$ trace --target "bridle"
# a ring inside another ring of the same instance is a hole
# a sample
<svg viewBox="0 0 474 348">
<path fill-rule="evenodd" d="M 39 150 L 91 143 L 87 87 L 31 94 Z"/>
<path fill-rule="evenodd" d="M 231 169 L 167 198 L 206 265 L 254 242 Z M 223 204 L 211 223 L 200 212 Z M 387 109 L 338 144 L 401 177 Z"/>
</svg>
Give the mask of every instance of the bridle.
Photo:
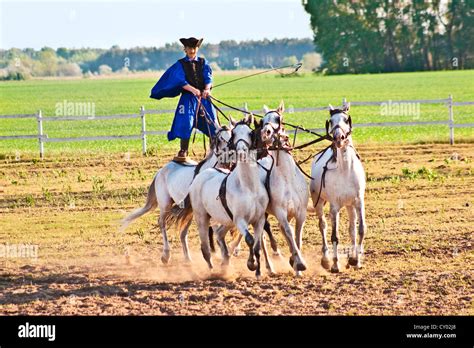
<svg viewBox="0 0 474 348">
<path fill-rule="evenodd" d="M 274 132 L 274 134 L 279 134 L 283 127 L 282 126 L 282 115 L 276 110 L 272 110 L 274 111 L 269 111 L 265 114 L 263 118 L 265 118 L 268 114 L 272 113 L 276 113 L 278 116 L 278 126 L 276 127 L 274 127 L 272 122 L 270 122 L 262 126 L 270 126 Z"/>
<path fill-rule="evenodd" d="M 287 143 L 288 137 L 286 134 L 282 134 L 281 131 L 285 129 L 282 126 L 282 115 L 277 111 L 270 111 L 265 114 L 265 116 L 270 113 L 275 113 L 279 116 L 278 123 L 278 127 L 274 127 L 270 122 L 264 125 L 262 123 L 262 130 L 264 126 L 270 126 L 273 130 L 272 136 L 273 140 L 272 145 L 266 147 L 266 151 L 267 150 L 277 151 L 276 160 L 270 155 L 272 158 L 272 168 L 275 161 L 277 167 L 279 164 L 279 157 L 280 151 L 284 151 L 291 155 L 292 147 Z M 310 179 L 314 179 L 305 172 L 297 161 L 293 161 L 298 168 L 304 175 Z M 282 142 L 282 137 L 284 139 Z"/>
<path fill-rule="evenodd" d="M 326 120 L 326 126 L 325 124 L 326 129 L 326 133 L 327 135 L 334 144 L 335 140 L 333 136 L 334 132 L 336 129 L 340 129 L 343 134 L 345 140 L 347 137 L 351 135 L 352 131 L 352 122 L 351 117 L 346 111 L 339 109 L 332 109 L 334 110 L 330 110 L 330 115 L 331 117 L 336 114 L 341 113 L 347 116 L 347 122 L 349 126 L 349 130 L 348 132 L 344 132 L 339 124 L 334 127 L 329 131 L 330 120 Z"/>
<path fill-rule="evenodd" d="M 219 151 L 218 146 L 221 143 L 227 143 L 227 140 L 223 139 L 220 135 L 221 135 L 221 133 L 229 131 L 228 127 L 224 125 L 216 132 L 214 136 L 211 140 L 211 148 L 215 156 L 218 157 L 221 155 L 224 150 Z"/>
<path fill-rule="evenodd" d="M 235 150 L 239 142 L 243 142 L 247 147 L 249 151 L 255 149 L 256 147 L 256 137 L 255 130 L 251 130 L 251 143 L 250 143 L 246 140 L 242 138 L 237 140 L 238 141 L 234 143 L 234 138 L 235 136 L 233 131 L 237 126 L 241 125 L 245 125 L 249 127 L 250 128 L 247 122 L 243 121 L 238 121 L 240 122 L 236 123 L 232 131 L 231 136 L 228 142 L 228 146 L 227 146 L 229 150 Z"/>
</svg>

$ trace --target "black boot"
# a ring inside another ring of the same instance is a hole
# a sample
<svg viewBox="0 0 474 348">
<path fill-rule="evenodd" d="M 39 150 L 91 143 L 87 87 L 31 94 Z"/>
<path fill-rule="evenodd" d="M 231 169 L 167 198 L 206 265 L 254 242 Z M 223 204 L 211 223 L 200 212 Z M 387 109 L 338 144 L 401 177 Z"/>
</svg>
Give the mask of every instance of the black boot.
<svg viewBox="0 0 474 348">
<path fill-rule="evenodd" d="M 180 139 L 180 150 L 178 154 L 178 157 L 187 157 L 188 153 L 189 141 L 189 139 Z"/>
</svg>

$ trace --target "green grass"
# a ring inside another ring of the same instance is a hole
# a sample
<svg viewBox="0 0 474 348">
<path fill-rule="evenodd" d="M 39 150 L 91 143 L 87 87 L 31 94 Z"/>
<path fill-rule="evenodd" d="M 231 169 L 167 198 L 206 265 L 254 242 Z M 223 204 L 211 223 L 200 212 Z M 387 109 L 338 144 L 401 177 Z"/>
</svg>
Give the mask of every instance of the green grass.
<svg viewBox="0 0 474 348">
<path fill-rule="evenodd" d="M 310 74 L 293 78 L 280 78 L 274 75 L 264 75 L 244 80 L 215 89 L 213 94 L 218 98 L 238 107 L 246 101 L 251 109 L 261 109 L 264 103 L 275 108 L 283 98 L 287 109 L 316 106 L 339 105 L 344 97 L 349 101 L 376 101 L 409 99 L 441 99 L 453 95 L 455 101 L 474 101 L 474 70 L 455 71 L 329 76 L 317 76 Z M 156 80 L 152 78 L 128 78 L 124 79 L 41 80 L 0 82 L 0 114 L 7 115 L 11 114 L 34 113 L 41 108 L 44 116 L 55 116 L 56 104 L 65 101 L 95 103 L 96 115 L 103 115 L 137 113 L 141 104 L 147 109 L 175 109 L 178 98 L 158 101 L 149 98 L 149 93 Z M 447 142 L 449 133 L 447 126 L 419 126 L 417 127 L 369 128 L 356 128 L 353 137 L 357 143 L 406 143 Z M 58 122 L 48 122 L 44 124 L 44 133 L 51 137 L 67 137 L 101 135 L 140 134 L 140 119 L 127 120 Z M 393 121 L 413 121 L 446 120 L 449 114 L 445 105 L 431 105 L 421 104 L 419 119 L 412 116 L 382 116 L 380 107 L 352 107 L 351 112 L 354 123 Z M 50 143 L 45 144 L 46 153 L 84 151 L 138 152 L 141 148 L 139 140 L 126 141 Z M 37 125 L 35 119 L 15 120 L 0 119 L 0 135 L 37 134 Z M 37 140 L 22 140 L 0 141 L 0 156 L 18 153 L 37 153 Z M 310 128 L 323 128 L 327 112 L 310 113 L 286 113 L 286 120 Z M 174 115 L 147 115 L 147 130 L 168 130 Z M 474 122 L 474 106 L 455 107 L 455 123 Z M 155 150 L 159 148 L 173 149 L 178 147 L 177 142 L 168 143 L 165 136 L 149 136 L 149 147 Z M 474 129 L 465 128 L 455 130 L 456 142 L 474 141 Z M 238 77 L 215 74 L 215 84 Z M 312 138 L 298 135 L 298 143 Z M 234 118 L 240 118 L 239 113 L 233 113 Z"/>
</svg>

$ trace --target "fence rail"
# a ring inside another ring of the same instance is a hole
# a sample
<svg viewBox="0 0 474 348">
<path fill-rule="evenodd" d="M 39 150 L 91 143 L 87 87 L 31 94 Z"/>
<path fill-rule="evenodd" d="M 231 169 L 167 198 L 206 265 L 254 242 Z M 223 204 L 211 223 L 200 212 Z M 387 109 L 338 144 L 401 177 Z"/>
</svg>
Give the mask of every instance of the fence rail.
<svg viewBox="0 0 474 348">
<path fill-rule="evenodd" d="M 161 114 L 173 114 L 176 110 L 147 110 L 141 105 L 139 114 L 130 114 L 99 116 L 43 116 L 41 109 L 35 114 L 0 115 L 0 119 L 16 119 L 35 118 L 37 121 L 38 130 L 37 134 L 22 135 L 0 136 L 0 140 L 31 139 L 38 139 L 40 157 L 44 159 L 44 143 L 63 142 L 91 141 L 114 140 L 122 140 L 141 139 L 142 143 L 142 153 L 146 155 L 147 149 L 147 135 L 162 135 L 167 134 L 167 131 L 159 130 L 146 130 L 146 115 Z M 50 138 L 43 131 L 43 123 L 51 121 L 98 121 L 118 119 L 139 119 L 141 120 L 141 132 L 137 135 L 115 135 L 72 137 Z M 451 95 L 445 99 L 421 100 L 376 101 L 352 101 L 350 106 L 381 106 L 388 103 L 392 105 L 396 103 L 445 104 L 448 108 L 448 119 L 439 121 L 388 122 L 356 123 L 353 127 L 396 127 L 411 126 L 434 125 L 447 125 L 449 128 L 450 140 L 450 144 L 454 144 L 454 128 L 474 128 L 474 123 L 455 124 L 453 106 L 463 106 L 474 105 L 474 101 L 454 102 Z M 292 108 L 291 112 L 316 112 L 328 110 L 328 107 L 307 107 L 303 108 Z M 221 110 L 227 111 L 232 110 L 224 106 Z M 324 128 L 311 129 L 317 131 L 324 131 Z M 251 112 L 257 113 L 261 110 L 255 110 Z M 303 131 L 297 130 L 297 134 Z"/>
</svg>

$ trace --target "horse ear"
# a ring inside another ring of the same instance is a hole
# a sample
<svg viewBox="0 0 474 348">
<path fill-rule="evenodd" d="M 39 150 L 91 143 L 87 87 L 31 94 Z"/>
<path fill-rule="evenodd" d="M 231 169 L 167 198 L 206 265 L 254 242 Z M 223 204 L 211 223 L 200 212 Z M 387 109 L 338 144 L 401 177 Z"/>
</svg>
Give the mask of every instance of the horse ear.
<svg viewBox="0 0 474 348">
<path fill-rule="evenodd" d="M 281 114 L 282 113 L 285 111 L 284 102 L 285 101 L 281 100 L 280 104 L 277 109 L 277 112 Z"/>
<path fill-rule="evenodd" d="M 254 122 L 254 118 L 253 113 L 248 114 L 245 118 L 245 123 L 249 126 Z"/>
<path fill-rule="evenodd" d="M 254 124 L 254 129 L 260 128 L 259 127 L 260 123 L 261 122 L 257 121 L 258 120 L 254 118 L 253 122 Z"/>
<path fill-rule="evenodd" d="M 244 105 L 243 110 L 248 111 L 248 105 L 245 101 Z M 245 115 L 248 113 L 243 113 L 245 117 Z"/>
<path fill-rule="evenodd" d="M 344 103 L 343 107 L 343 111 L 345 112 L 348 112 L 350 108 L 350 102 L 346 102 L 348 103 Z"/>
<path fill-rule="evenodd" d="M 231 115 L 229 115 L 229 124 L 230 128 L 233 128 L 236 124 L 237 122 L 233 119 Z"/>
<path fill-rule="evenodd" d="M 334 108 L 330 103 L 329 105 L 329 110 L 332 111 L 334 110 Z"/>
<path fill-rule="evenodd" d="M 265 114 L 269 112 L 270 111 L 267 105 L 263 105 L 263 110 Z"/>
</svg>

